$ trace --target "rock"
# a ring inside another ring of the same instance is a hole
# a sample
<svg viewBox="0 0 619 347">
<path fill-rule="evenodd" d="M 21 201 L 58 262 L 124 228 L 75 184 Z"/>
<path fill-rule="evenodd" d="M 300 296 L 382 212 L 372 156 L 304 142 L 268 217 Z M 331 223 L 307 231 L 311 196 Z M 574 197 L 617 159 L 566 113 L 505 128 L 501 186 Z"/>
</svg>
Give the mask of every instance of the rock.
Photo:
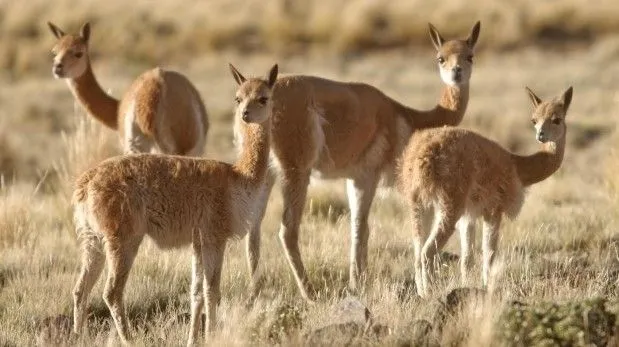
<svg viewBox="0 0 619 347">
<path fill-rule="evenodd" d="M 346 322 L 348 323 L 331 324 L 315 330 L 308 334 L 306 338 L 307 345 L 314 346 L 350 345 L 352 344 L 357 345 L 361 340 L 368 341 L 377 341 L 390 334 L 390 330 L 387 326 L 380 324 L 376 324 L 366 327 L 363 326 L 355 322 Z"/>
<path fill-rule="evenodd" d="M 351 344 L 360 339 L 369 340 L 378 340 L 390 334 L 390 330 L 387 326 L 373 322 L 372 316 L 370 310 L 357 298 L 353 296 L 348 296 L 336 304 L 328 320 L 329 323 L 309 333 L 306 337 L 306 341 L 308 345 L 346 345 Z"/>
<path fill-rule="evenodd" d="M 443 300 L 435 300 L 429 304 L 429 313 L 428 320 L 434 324 L 434 331 L 439 335 L 448 317 L 452 315 L 464 307 L 465 304 L 473 301 L 481 303 L 483 301 L 486 291 L 481 289 L 473 288 L 457 288 L 449 292 Z"/>
<path fill-rule="evenodd" d="M 306 337 L 306 341 L 307 345 L 314 346 L 348 345 L 351 344 L 363 336 L 365 327 L 354 322 L 347 322 L 349 323 L 332 324 L 313 331 Z"/>
<path fill-rule="evenodd" d="M 486 292 L 485 290 L 476 288 L 470 288 L 465 287 L 461 288 L 456 288 L 451 291 L 447 295 L 445 299 L 445 304 L 448 311 L 452 314 L 461 309 L 468 303 L 481 304 L 485 298 Z"/>
<path fill-rule="evenodd" d="M 372 320 L 371 314 L 368 308 L 357 298 L 353 296 L 348 296 L 339 302 L 334 308 L 331 317 L 332 322 L 336 322 L 343 323 L 353 322 L 357 323 L 361 325 L 365 325 Z"/>
</svg>

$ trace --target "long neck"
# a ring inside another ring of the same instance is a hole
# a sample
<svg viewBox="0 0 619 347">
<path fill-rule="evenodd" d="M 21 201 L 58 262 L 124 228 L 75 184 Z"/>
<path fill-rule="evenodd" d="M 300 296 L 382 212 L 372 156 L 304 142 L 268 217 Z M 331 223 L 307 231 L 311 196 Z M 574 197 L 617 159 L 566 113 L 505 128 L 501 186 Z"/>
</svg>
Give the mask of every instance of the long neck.
<svg viewBox="0 0 619 347">
<path fill-rule="evenodd" d="M 69 80 L 69 85 L 74 95 L 80 102 L 89 114 L 110 128 L 114 129 L 118 129 L 118 113 L 119 101 L 105 93 L 97 81 L 93 72 L 89 61 L 86 70 L 82 75 L 74 79 Z"/>
<path fill-rule="evenodd" d="M 442 91 L 438 104 L 433 109 L 425 111 L 420 111 L 408 108 L 405 116 L 411 119 L 415 130 L 419 129 L 439 127 L 447 125 L 457 126 L 462 120 L 468 104 L 469 96 L 469 83 L 457 86 L 445 86 Z"/>
<path fill-rule="evenodd" d="M 524 187 L 540 182 L 544 180 L 557 171 L 563 161 L 565 145 L 565 135 L 558 142 L 550 142 L 543 144 L 542 149 L 536 153 L 527 156 L 523 156 L 512 154 L 512 159 L 516 167 L 519 178 Z"/>
<path fill-rule="evenodd" d="M 267 172 L 269 160 L 270 142 L 270 120 L 260 124 L 239 124 L 238 129 L 242 142 L 240 155 L 237 161 L 234 165 L 234 170 L 240 174 L 249 184 L 256 185 L 261 184 Z"/>
</svg>

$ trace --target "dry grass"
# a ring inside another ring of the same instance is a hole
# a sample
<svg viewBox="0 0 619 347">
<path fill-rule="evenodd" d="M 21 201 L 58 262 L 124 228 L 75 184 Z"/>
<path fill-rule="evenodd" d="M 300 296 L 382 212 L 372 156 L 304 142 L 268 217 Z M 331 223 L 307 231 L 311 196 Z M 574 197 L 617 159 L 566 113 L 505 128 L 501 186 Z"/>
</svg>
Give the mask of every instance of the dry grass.
<svg viewBox="0 0 619 347">
<path fill-rule="evenodd" d="M 118 2 L 57 1 L 53 4 L 37 0 L 30 2 L 0 2 L 2 35 L 17 35 L 19 43 L 3 38 L 0 59 L 20 80 L 0 76 L 0 166 L 5 179 L 0 186 L 0 346 L 46 344 L 104 345 L 108 340 L 111 320 L 101 297 L 102 283 L 97 284 L 90 301 L 89 336 L 78 342 L 67 333 L 72 312 L 71 290 L 77 275 L 79 259 L 68 201 L 72 178 L 91 165 L 118 151 L 118 137 L 74 110 L 72 97 L 64 84 L 47 75 L 23 73 L 50 68 L 40 55 L 52 42 L 43 24 L 47 17 L 73 29 L 85 18 L 95 21 L 93 43 L 96 47 L 95 69 L 103 86 L 118 96 L 137 72 L 134 65 L 126 66 L 125 59 L 173 61 L 189 75 L 204 96 L 212 119 L 206 157 L 233 160 L 230 119 L 234 86 L 224 63 L 231 60 L 245 72 L 261 72 L 277 59 L 283 72 L 317 74 L 325 77 L 369 82 L 407 105 L 425 109 L 433 106 L 441 86 L 431 52 L 405 49 L 382 50 L 355 56 L 325 56 L 321 47 L 377 47 L 377 43 L 418 42 L 428 47 L 423 24 L 429 19 L 453 33 L 469 27 L 476 17 L 484 22 L 481 39 L 487 49 L 476 60 L 470 105 L 464 124 L 523 154 L 537 149 L 529 122 L 530 105 L 523 88 L 527 84 L 544 97 L 556 95 L 572 83 L 575 97 L 568 118 L 568 148 L 562 169 L 550 179 L 531 188 L 519 219 L 502 226 L 498 269 L 488 301 L 452 315 L 436 338 L 443 345 L 497 345 L 497 321 L 509 300 L 560 302 L 600 297 L 616 302 L 619 270 L 618 204 L 608 185 L 617 186 L 617 156 L 610 149 L 616 147 L 615 130 L 619 107 L 617 84 L 619 39 L 611 35 L 586 49 L 560 53 L 531 47 L 502 52 L 494 47 L 533 40 L 545 17 L 551 27 L 571 13 L 561 26 L 568 34 L 585 28 L 594 35 L 611 32 L 616 24 L 604 20 L 618 11 L 614 2 L 602 1 L 593 6 L 573 0 L 552 5 L 521 1 L 508 6 L 487 2 L 468 10 L 462 22 L 454 16 L 465 6 L 455 1 L 440 7 L 392 1 L 379 8 L 368 2 L 313 2 L 307 5 L 291 5 L 292 17 L 280 15 L 282 3 L 216 2 L 207 6 L 175 6 L 169 1 L 136 3 L 146 18 L 134 24 Z M 288 346 L 302 342 L 304 334 L 329 322 L 331 306 L 347 294 L 349 225 L 343 181 L 313 184 L 302 226 L 301 249 L 308 273 L 319 291 L 318 304 L 307 306 L 300 298 L 276 237 L 282 207 L 280 195 L 275 189 L 264 223 L 261 267 L 265 289 L 252 309 L 245 308 L 248 285 L 242 241 L 229 245 L 222 278 L 223 300 L 218 312 L 220 322 L 212 344 L 240 345 L 281 343 Z M 369 284 L 360 294 L 377 321 L 390 327 L 391 334 L 381 340 L 363 339 L 359 344 L 405 344 L 414 333 L 416 319 L 433 321 L 436 300 L 460 285 L 457 264 L 446 262 L 431 299 L 422 300 L 411 294 L 412 256 L 408 219 L 396 194 L 387 193 L 376 199 L 371 217 Z M 138 345 L 183 345 L 188 331 L 190 259 L 189 249 L 163 252 L 146 240 L 137 258 L 124 295 Z M 317 49 L 284 57 L 278 53 L 227 51 L 196 56 L 191 54 L 224 47 L 233 42 L 241 48 L 265 47 L 276 52 L 298 45 L 308 45 Z M 390 24 L 381 34 L 367 28 L 373 16 L 386 16 Z M 119 58 L 108 52 L 111 46 L 130 52 Z M 458 253 L 456 236 L 447 246 L 447 251 Z M 479 267 L 468 286 L 480 286 Z M 506 14 L 515 7 L 520 11 L 518 22 Z M 160 27 L 161 44 L 154 41 L 153 27 Z M 186 13 L 184 21 L 174 19 Z M 220 13 L 236 13 L 231 18 Z"/>
<path fill-rule="evenodd" d="M 479 0 L 473 5 L 468 2 L 453 0 L 443 1 L 439 4 L 423 1 L 410 1 L 324 0 L 305 2 L 286 0 L 258 1 L 221 0 L 209 1 L 208 5 L 179 3 L 172 0 L 159 0 L 155 7 L 151 1 L 144 0 L 128 3 L 120 1 L 68 0 L 49 1 L 32 0 L 27 2 L 13 1 L 0 1 L 0 68 L 11 76 L 20 76 L 33 70 L 42 71 L 41 58 L 47 55 L 51 41 L 45 21 L 52 20 L 62 27 L 75 31 L 86 20 L 93 22 L 95 43 L 93 49 L 106 55 L 117 54 L 120 46 L 124 59 L 141 64 L 179 62 L 209 52 L 231 49 L 242 52 L 266 52 L 289 53 L 311 50 L 330 50 L 338 53 L 410 46 L 427 47 L 427 22 L 432 21 L 447 34 L 461 34 L 470 28 L 476 19 L 481 20 L 485 29 L 482 36 L 483 47 L 511 49 L 532 44 L 559 43 L 590 43 L 601 37 L 619 31 L 619 5 L 613 0 L 598 0 L 594 4 L 581 0 L 540 3 L 534 0 L 523 0 L 504 2 Z"/>
<path fill-rule="evenodd" d="M 53 165 L 54 172 L 58 175 L 59 181 L 59 185 L 63 186 L 62 191 L 70 195 L 72 187 L 72 183 L 77 179 L 79 175 L 103 160 L 110 157 L 121 153 L 119 144 L 120 138 L 117 133 L 104 127 L 103 125 L 92 118 L 87 116 L 86 112 L 79 109 L 80 106 L 76 104 L 75 107 L 79 118 L 76 119 L 77 126 L 73 134 L 68 135 L 64 132 L 61 133 L 61 139 L 65 149 L 63 158 Z"/>
</svg>

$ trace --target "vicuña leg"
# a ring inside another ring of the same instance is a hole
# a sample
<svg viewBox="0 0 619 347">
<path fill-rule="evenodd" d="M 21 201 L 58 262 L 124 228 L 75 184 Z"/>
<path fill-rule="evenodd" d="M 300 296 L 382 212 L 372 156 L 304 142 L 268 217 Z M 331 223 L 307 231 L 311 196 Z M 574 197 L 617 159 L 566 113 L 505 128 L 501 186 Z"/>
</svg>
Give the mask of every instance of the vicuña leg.
<svg viewBox="0 0 619 347">
<path fill-rule="evenodd" d="M 250 277 L 250 284 L 251 288 L 250 301 L 252 301 L 257 295 L 260 290 L 259 285 L 259 276 L 257 270 L 260 257 L 261 229 L 261 224 L 265 214 L 269 197 L 275 182 L 275 173 L 269 171 L 265 184 L 263 193 L 260 199 L 253 225 L 251 227 L 246 239 L 246 251 L 247 261 Z"/>
<path fill-rule="evenodd" d="M 494 261 L 496 255 L 498 240 L 498 233 L 501 222 L 501 215 L 497 213 L 489 216 L 484 216 L 483 223 L 482 250 L 483 255 L 482 276 L 483 285 L 487 286 L 489 281 L 490 269 Z"/>
<path fill-rule="evenodd" d="M 347 179 L 347 192 L 350 211 L 351 233 L 350 276 L 350 287 L 355 290 L 362 280 L 361 276 L 365 274 L 367 262 L 369 230 L 368 223 L 368 218 L 372 202 L 375 195 L 377 184 L 377 177 L 373 174 L 368 174 L 361 178 L 351 179 Z"/>
<path fill-rule="evenodd" d="M 106 245 L 109 264 L 108 267 L 108 275 L 106 285 L 104 291 L 103 298 L 110 311 L 112 317 L 115 323 L 120 339 L 123 344 L 127 344 L 131 338 L 123 300 L 124 290 L 128 276 L 139 247 L 142 238 L 140 237 L 133 240 L 123 240 L 127 243 L 108 242 Z"/>
<path fill-rule="evenodd" d="M 191 296 L 191 318 L 188 345 L 193 345 L 197 342 L 201 326 L 201 316 L 204 304 L 204 289 L 203 285 L 204 279 L 204 268 L 202 262 L 202 253 L 200 240 L 200 236 L 195 234 L 198 232 L 196 230 L 192 242 L 193 251 L 192 258 L 192 271 Z"/>
<path fill-rule="evenodd" d="M 474 227 L 474 223 L 468 217 L 464 216 L 457 222 L 457 228 L 459 232 L 460 238 L 461 249 L 460 260 L 461 280 L 462 284 L 466 283 L 468 279 L 468 273 L 472 266 L 473 260 L 471 254 L 473 250 L 475 240 Z"/>
<path fill-rule="evenodd" d="M 81 334 L 83 329 L 88 299 L 90 293 L 93 287 L 100 275 L 105 264 L 105 254 L 103 249 L 101 240 L 96 236 L 87 232 L 83 232 L 79 234 L 82 247 L 82 265 L 80 274 L 73 290 L 74 306 L 74 333 Z"/>
<path fill-rule="evenodd" d="M 310 172 L 309 170 L 298 170 L 292 169 L 283 171 L 281 180 L 284 208 L 282 220 L 282 224 L 280 228 L 279 237 L 296 280 L 302 296 L 307 300 L 313 300 L 314 293 L 308 278 L 302 262 L 298 242 L 299 230 L 308 188 Z"/>
<path fill-rule="evenodd" d="M 411 205 L 411 213 L 412 231 L 413 235 L 412 239 L 414 258 L 413 262 L 415 281 L 415 283 L 419 296 L 424 292 L 422 276 L 422 257 L 421 259 L 422 248 L 426 238 L 429 229 L 425 229 L 427 223 L 424 223 L 424 219 L 426 212 L 418 202 L 414 201 Z"/>
<path fill-rule="evenodd" d="M 206 241 L 203 238 L 202 243 L 202 259 L 204 271 L 205 286 L 204 291 L 206 306 L 206 312 L 207 316 L 206 323 L 206 328 L 209 333 L 215 330 L 216 320 L 216 310 L 221 298 L 220 283 L 225 247 L 225 242 Z M 208 340 L 210 334 L 206 333 L 206 339 Z"/>
<path fill-rule="evenodd" d="M 451 203 L 443 203 L 440 210 L 435 217 L 436 218 L 435 225 L 425 242 L 421 251 L 421 269 L 422 291 L 420 295 L 425 296 L 429 294 L 428 292 L 431 280 L 434 274 L 435 258 L 438 252 L 445 244 L 454 231 L 457 222 L 461 214 L 461 210 L 457 209 Z"/>
</svg>

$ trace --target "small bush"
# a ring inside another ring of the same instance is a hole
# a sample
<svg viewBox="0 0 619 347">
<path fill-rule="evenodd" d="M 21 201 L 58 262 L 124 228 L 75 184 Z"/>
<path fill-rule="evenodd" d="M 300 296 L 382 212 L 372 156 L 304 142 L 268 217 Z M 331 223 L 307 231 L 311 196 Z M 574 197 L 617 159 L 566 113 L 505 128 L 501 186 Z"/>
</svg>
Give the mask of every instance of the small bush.
<svg viewBox="0 0 619 347">
<path fill-rule="evenodd" d="M 569 302 L 561 304 L 549 302 L 532 305 L 528 305 L 518 302 L 512 303 L 502 315 L 498 323 L 497 332 L 506 345 L 523 346 L 588 346 L 592 345 L 599 346 L 606 346 L 612 336 L 616 318 L 615 314 L 607 310 L 605 299 L 591 299 L 586 301 Z"/>
</svg>

